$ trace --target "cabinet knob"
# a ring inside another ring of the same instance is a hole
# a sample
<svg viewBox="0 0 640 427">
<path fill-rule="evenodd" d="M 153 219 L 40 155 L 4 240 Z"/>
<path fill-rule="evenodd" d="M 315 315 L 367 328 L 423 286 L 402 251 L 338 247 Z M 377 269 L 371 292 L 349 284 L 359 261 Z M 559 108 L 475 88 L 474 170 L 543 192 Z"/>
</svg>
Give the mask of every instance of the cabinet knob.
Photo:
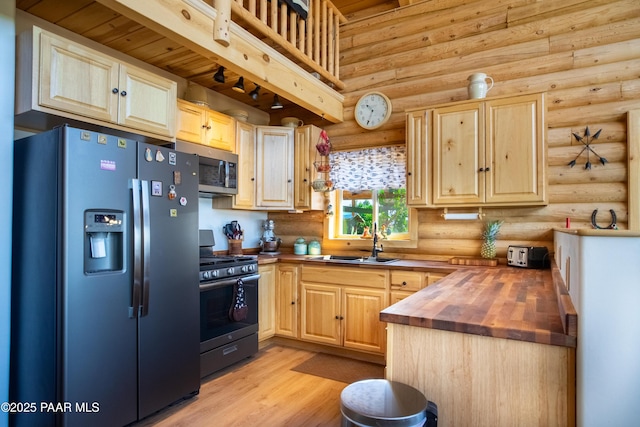
<svg viewBox="0 0 640 427">
<path fill-rule="evenodd" d="M 123 95 L 123 97 L 127 95 L 127 92 L 125 91 L 120 91 L 122 92 L 120 93 L 122 97 Z"/>
<path fill-rule="evenodd" d="M 339 320 L 339 316 L 337 314 L 335 317 L 336 320 Z"/>
<path fill-rule="evenodd" d="M 479 172 L 483 172 L 484 170 L 484 168 L 479 168 Z"/>
<path fill-rule="evenodd" d="M 203 124 L 202 127 L 204 129 L 208 128 L 206 127 L 208 126 Z"/>
<path fill-rule="evenodd" d="M 290 183 L 293 181 L 290 179 L 288 179 L 287 182 Z"/>
<path fill-rule="evenodd" d="M 113 88 L 112 91 L 113 94 L 117 94 L 119 92 L 118 88 Z"/>
<path fill-rule="evenodd" d="M 485 169 L 485 172 L 489 172 L 490 170 L 489 166 L 488 168 L 487 166 Z"/>
<path fill-rule="evenodd" d="M 293 301 L 292 300 L 291 305 L 295 305 L 295 301 Z"/>
<path fill-rule="evenodd" d="M 255 181 L 255 178 L 251 178 L 251 181 Z"/>
<path fill-rule="evenodd" d="M 413 174 L 411 172 L 407 172 L 407 175 L 410 176 Z"/>
<path fill-rule="evenodd" d="M 406 286 L 407 284 L 406 280 L 405 282 L 404 280 L 402 283 L 402 286 Z"/>
<path fill-rule="evenodd" d="M 306 177 L 305 179 L 304 177 L 303 182 L 305 182 L 306 184 L 307 180 Z"/>
</svg>

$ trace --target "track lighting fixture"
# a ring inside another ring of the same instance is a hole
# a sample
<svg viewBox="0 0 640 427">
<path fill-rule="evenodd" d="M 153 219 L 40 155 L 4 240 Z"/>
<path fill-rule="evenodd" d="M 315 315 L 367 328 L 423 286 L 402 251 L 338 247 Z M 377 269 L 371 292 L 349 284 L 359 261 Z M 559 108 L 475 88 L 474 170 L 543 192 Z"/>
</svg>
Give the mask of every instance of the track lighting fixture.
<svg viewBox="0 0 640 427">
<path fill-rule="evenodd" d="M 220 66 L 216 73 L 215 73 L 213 77 L 214 81 L 221 83 L 225 83 L 225 79 L 224 72 L 225 68 L 224 66 Z"/>
<path fill-rule="evenodd" d="M 256 86 L 254 90 L 249 93 L 250 97 L 254 100 L 257 100 L 259 95 L 259 92 L 261 88 L 260 86 L 256 84 L 255 86 Z"/>
<path fill-rule="evenodd" d="M 271 109 L 282 109 L 283 107 L 282 103 L 279 100 L 279 96 L 276 94 L 274 94 L 274 98 L 273 102 L 271 106 Z"/>
<path fill-rule="evenodd" d="M 240 77 L 236 84 L 231 88 L 236 92 L 245 93 L 244 82 L 244 81 L 243 77 Z"/>
</svg>

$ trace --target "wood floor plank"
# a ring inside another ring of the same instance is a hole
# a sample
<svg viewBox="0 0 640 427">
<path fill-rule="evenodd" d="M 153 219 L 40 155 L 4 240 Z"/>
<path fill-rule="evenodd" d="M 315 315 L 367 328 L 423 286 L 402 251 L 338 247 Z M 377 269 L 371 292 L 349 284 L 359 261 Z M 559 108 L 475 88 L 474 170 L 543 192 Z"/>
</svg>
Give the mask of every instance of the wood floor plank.
<svg viewBox="0 0 640 427">
<path fill-rule="evenodd" d="M 194 427 L 207 426 L 226 427 L 261 426 L 314 427 L 339 426 L 341 421 L 340 406 L 340 393 L 348 384 L 341 382 L 290 370 L 313 356 L 315 352 L 276 345 L 272 345 L 260 350 L 257 355 L 232 367 L 203 379 L 199 395 L 191 399 L 178 403 L 132 426 L 137 427 Z"/>
</svg>

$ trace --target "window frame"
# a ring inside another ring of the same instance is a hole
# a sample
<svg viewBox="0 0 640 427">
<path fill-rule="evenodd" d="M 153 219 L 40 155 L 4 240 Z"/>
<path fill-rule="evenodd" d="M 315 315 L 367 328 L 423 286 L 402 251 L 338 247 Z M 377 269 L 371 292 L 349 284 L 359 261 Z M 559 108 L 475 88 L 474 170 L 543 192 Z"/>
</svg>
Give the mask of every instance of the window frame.
<svg viewBox="0 0 640 427">
<path fill-rule="evenodd" d="M 323 243 L 323 247 L 335 250 L 357 250 L 370 249 L 372 239 L 366 238 L 360 238 L 360 235 L 342 235 L 336 236 L 336 232 L 340 229 L 342 194 L 341 190 L 336 190 L 329 193 L 329 202 L 333 207 L 333 214 L 325 216 Z M 407 205 L 408 213 L 408 232 L 405 239 L 391 239 L 379 241 L 386 248 L 417 248 L 418 240 L 418 214 L 417 209 Z"/>
</svg>

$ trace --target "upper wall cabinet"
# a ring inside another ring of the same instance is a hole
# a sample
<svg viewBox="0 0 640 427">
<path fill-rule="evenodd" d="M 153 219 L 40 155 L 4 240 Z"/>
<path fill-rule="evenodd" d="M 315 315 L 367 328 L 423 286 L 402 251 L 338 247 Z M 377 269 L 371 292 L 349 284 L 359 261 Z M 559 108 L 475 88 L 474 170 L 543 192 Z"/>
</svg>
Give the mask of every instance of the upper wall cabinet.
<svg viewBox="0 0 640 427">
<path fill-rule="evenodd" d="M 325 201 L 324 197 L 324 193 L 314 191 L 311 185 L 313 181 L 317 176 L 314 164 L 317 152 L 316 145 L 318 143 L 322 129 L 312 125 L 306 125 L 295 128 L 295 139 L 294 184 L 294 208 L 300 210 L 324 210 Z"/>
<path fill-rule="evenodd" d="M 408 113 L 407 120 L 408 166 L 408 202 L 415 206 L 453 207 L 458 206 L 520 206 L 548 204 L 546 189 L 546 152 L 544 140 L 544 107 L 542 93 L 522 96 L 459 103 Z M 428 169 L 431 165 L 431 176 Z"/>
<path fill-rule="evenodd" d="M 192 142 L 229 151 L 235 151 L 236 147 L 235 136 L 235 132 L 236 122 L 234 118 L 218 112 L 204 108 L 190 102 L 179 99 L 177 102 L 177 128 L 176 139 Z"/>
<path fill-rule="evenodd" d="M 177 83 L 115 59 L 107 55 L 34 26 L 31 31 L 21 34 L 18 41 L 18 55 L 16 79 L 16 114 L 38 111 L 96 124 L 112 124 L 170 138 L 175 136 L 175 120 Z"/>
</svg>

